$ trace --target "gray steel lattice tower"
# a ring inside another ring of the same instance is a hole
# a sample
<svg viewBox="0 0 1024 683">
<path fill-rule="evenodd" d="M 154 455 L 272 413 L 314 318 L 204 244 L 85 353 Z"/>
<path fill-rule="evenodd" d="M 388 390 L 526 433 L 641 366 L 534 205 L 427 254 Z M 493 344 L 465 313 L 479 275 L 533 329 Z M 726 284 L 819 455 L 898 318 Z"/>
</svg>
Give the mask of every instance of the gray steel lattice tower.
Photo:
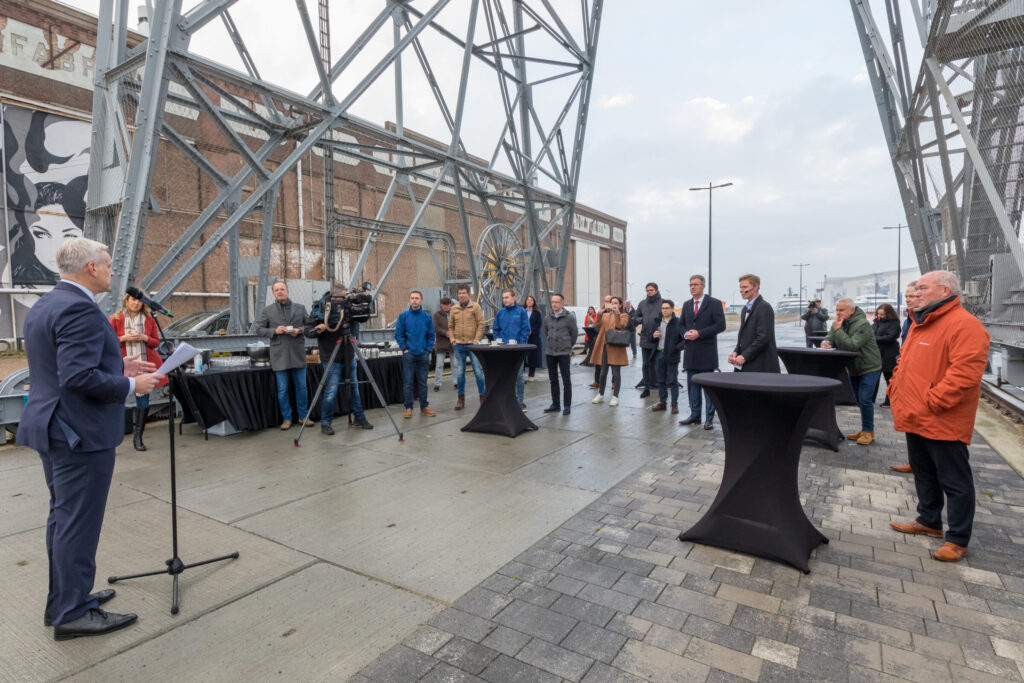
<svg viewBox="0 0 1024 683">
<path fill-rule="evenodd" d="M 246 0 L 203 0 L 184 13 L 181 0 L 155 0 L 148 39 L 133 49 L 127 43 L 128 0 L 101 0 L 96 61 L 92 162 L 89 179 L 87 234 L 110 244 L 117 267 L 111 292 L 120 292 L 133 281 L 165 301 L 225 239 L 228 243 L 234 333 L 244 304 L 238 225 L 254 213 L 263 220 L 256 304 L 261 307 L 267 283 L 274 212 L 282 180 L 310 150 L 322 150 L 330 169 L 334 160 L 367 161 L 389 171 L 391 183 L 375 219 L 338 213 L 330 196 L 325 199 L 325 225 L 363 231 L 367 235 L 350 279 L 357 282 L 380 234 L 400 234 L 399 243 L 377 283 L 378 290 L 391 273 L 411 237 L 426 238 L 444 284 L 460 282 L 442 268 L 432 249 L 439 231 L 427 229 L 423 217 L 439 189 L 455 196 L 472 285 L 480 288 L 464 201 L 476 200 L 495 224 L 492 205 L 505 205 L 521 217 L 509 228 L 523 231 L 526 289 L 541 298 L 563 287 L 588 117 L 603 0 L 567 4 L 541 0 L 385 0 L 346 45 L 332 44 L 327 0 L 318 0 L 319 25 L 315 27 L 305 0 L 269 3 Z M 147 217 L 161 210 L 151 190 L 158 141 L 172 145 L 216 185 L 217 193 L 149 271 L 139 272 Z M 256 12 L 301 24 L 302 38 L 276 49 L 305 57 L 317 84 L 305 95 L 263 78 L 257 66 L 267 48 L 247 40 L 231 13 Z M 436 117 L 444 123 L 439 145 L 406 133 L 409 66 L 422 74 Z M 222 171 L 180 128 L 209 122 L 239 161 L 233 174 Z M 392 77 L 394 125 L 378 125 L 354 114 L 355 106 L 379 80 Z M 221 25 L 242 68 L 233 68 L 191 51 L 194 37 Z M 493 128 L 490 159 L 470 157 L 464 135 L 469 128 Z M 387 221 L 388 207 L 398 193 L 408 194 L 415 216 L 403 225 Z M 480 102 L 499 102 L 498 113 L 474 120 Z M 443 45 L 450 61 L 436 69 L 432 59 Z M 258 104 L 238 95 L 240 89 L 257 94 Z M 117 296 L 100 302 L 111 310 Z"/>
<path fill-rule="evenodd" d="M 1024 3 L 1011 0 L 875 0 L 874 5 L 885 7 L 884 33 L 875 21 L 870 0 L 849 0 L 921 271 L 944 269 L 955 271 L 961 279 L 964 303 L 983 318 L 995 341 L 1024 350 L 1024 252 L 1020 233 L 1024 194 Z M 911 7 L 910 31 L 916 33 L 923 50 L 920 70 L 912 81 L 901 5 Z"/>
</svg>

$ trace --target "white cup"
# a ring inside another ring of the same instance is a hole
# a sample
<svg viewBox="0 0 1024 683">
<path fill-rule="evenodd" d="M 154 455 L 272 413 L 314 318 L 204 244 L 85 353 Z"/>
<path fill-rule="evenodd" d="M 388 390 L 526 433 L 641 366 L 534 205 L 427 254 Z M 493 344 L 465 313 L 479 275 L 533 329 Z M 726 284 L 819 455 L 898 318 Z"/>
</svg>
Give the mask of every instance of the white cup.
<svg viewBox="0 0 1024 683">
<path fill-rule="evenodd" d="M 515 345 L 518 343 L 517 340 L 512 339 L 507 342 L 510 345 Z"/>
</svg>

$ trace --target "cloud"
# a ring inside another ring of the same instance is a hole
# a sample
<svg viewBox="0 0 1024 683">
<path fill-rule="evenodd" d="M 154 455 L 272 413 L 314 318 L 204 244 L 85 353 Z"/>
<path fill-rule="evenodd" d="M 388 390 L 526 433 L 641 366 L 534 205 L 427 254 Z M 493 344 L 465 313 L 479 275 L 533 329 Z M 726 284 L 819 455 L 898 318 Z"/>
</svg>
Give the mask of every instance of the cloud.
<svg viewBox="0 0 1024 683">
<path fill-rule="evenodd" d="M 750 132 L 760 115 L 756 98 L 747 95 L 735 105 L 720 101 L 712 97 L 703 97 L 692 99 L 682 104 L 677 110 L 674 123 L 678 125 L 682 130 L 708 141 L 731 143 L 739 141 Z"/>
<path fill-rule="evenodd" d="M 619 93 L 609 96 L 601 97 L 597 102 L 597 106 L 600 108 L 614 108 L 626 106 L 632 103 L 635 98 L 633 94 L 628 92 L 624 93 Z"/>
</svg>

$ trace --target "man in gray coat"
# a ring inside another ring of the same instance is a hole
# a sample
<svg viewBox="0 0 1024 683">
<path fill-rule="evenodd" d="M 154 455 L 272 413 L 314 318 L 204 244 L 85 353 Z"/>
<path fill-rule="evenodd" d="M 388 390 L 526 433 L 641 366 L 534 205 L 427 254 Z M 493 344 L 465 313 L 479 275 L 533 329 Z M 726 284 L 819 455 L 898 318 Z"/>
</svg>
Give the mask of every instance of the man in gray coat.
<svg viewBox="0 0 1024 683">
<path fill-rule="evenodd" d="M 552 403 L 544 412 L 556 412 L 561 409 L 564 415 L 569 415 L 571 410 L 572 390 L 570 375 L 570 364 L 572 349 L 578 337 L 578 326 L 574 315 L 563 307 L 564 299 L 561 294 L 552 294 L 550 298 L 550 311 L 546 314 L 544 323 L 546 356 L 551 390 Z M 559 372 L 564 386 L 563 409 L 560 405 Z"/>
<path fill-rule="evenodd" d="M 285 431 L 293 425 L 293 415 L 288 393 L 289 383 L 294 386 L 297 404 L 296 421 L 304 419 L 308 411 L 308 398 L 306 380 L 305 342 L 302 333 L 307 313 L 303 305 L 290 301 L 287 285 L 278 279 L 271 287 L 275 301 L 264 308 L 256 324 L 258 336 L 270 337 L 270 364 L 275 373 L 279 406 L 283 421 L 280 428 Z M 309 426 L 315 424 L 307 419 L 305 424 Z"/>
<path fill-rule="evenodd" d="M 810 303 L 807 310 L 801 315 L 801 319 L 805 321 L 804 327 L 806 347 L 809 348 L 820 346 L 823 337 L 827 334 L 826 323 L 830 317 L 828 311 L 821 307 L 821 298 L 813 298 Z M 812 340 L 812 336 L 817 337 Z"/>
</svg>

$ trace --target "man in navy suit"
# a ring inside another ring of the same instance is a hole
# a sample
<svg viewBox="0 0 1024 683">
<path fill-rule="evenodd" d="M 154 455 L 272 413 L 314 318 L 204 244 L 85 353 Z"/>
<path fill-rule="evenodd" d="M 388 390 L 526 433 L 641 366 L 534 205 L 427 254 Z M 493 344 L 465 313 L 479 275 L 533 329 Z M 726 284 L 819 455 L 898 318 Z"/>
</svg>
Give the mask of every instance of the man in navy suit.
<svg viewBox="0 0 1024 683">
<path fill-rule="evenodd" d="M 760 278 L 756 275 L 749 274 L 739 277 L 740 294 L 747 302 L 741 314 L 741 323 L 736 347 L 728 358 L 728 362 L 735 366 L 735 371 L 780 373 L 780 368 L 775 339 L 774 309 L 759 295 Z"/>
<path fill-rule="evenodd" d="M 679 424 L 697 424 L 701 422 L 702 402 L 702 388 L 693 381 L 693 375 L 705 372 L 713 372 L 719 368 L 717 336 L 726 329 L 724 310 L 720 300 L 705 294 L 706 281 L 704 275 L 691 275 L 689 286 L 692 298 L 683 304 L 682 313 L 683 343 L 683 366 L 686 371 L 690 416 Z M 715 409 L 705 393 L 703 401 L 706 405 L 706 417 L 703 428 L 707 430 L 713 429 Z"/>
<path fill-rule="evenodd" d="M 671 414 L 678 414 L 678 365 L 683 342 L 680 320 L 674 313 L 674 302 L 669 299 L 661 299 L 661 319 L 659 327 L 652 333 L 657 345 L 652 362 L 656 370 L 658 380 L 659 402 L 651 408 L 652 412 L 665 411 L 671 396 Z"/>
<path fill-rule="evenodd" d="M 95 556 L 114 465 L 115 448 L 124 437 L 124 401 L 131 392 L 149 394 L 162 376 L 151 372 L 154 366 L 135 357 L 122 360 L 119 341 L 93 297 L 110 289 L 111 260 L 105 245 L 82 237 L 67 240 L 56 252 L 61 280 L 31 308 L 23 326 L 31 380 L 29 397 L 17 432 L 17 443 L 39 451 L 50 496 L 46 541 L 49 563 L 49 590 L 43 623 L 54 626 L 54 640 L 104 634 L 135 622 L 136 614 L 112 614 L 99 609 L 99 605 L 114 597 L 113 589 L 91 593 L 95 576 Z"/>
</svg>

